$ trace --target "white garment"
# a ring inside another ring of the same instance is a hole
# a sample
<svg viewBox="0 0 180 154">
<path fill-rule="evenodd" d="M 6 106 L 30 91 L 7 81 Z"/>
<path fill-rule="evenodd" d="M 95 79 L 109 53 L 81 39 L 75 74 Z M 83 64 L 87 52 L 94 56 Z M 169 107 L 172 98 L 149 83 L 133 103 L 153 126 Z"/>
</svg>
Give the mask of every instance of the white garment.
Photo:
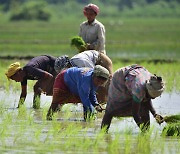
<svg viewBox="0 0 180 154">
<path fill-rule="evenodd" d="M 70 64 L 71 62 L 72 66 L 81 67 L 85 67 L 94 68 L 97 61 L 98 60 L 99 52 L 94 50 L 89 50 L 82 52 L 74 56 L 70 59 Z"/>
<path fill-rule="evenodd" d="M 89 43 L 93 49 L 103 53 L 105 54 L 105 29 L 104 25 L 97 20 L 95 18 L 94 22 L 89 25 L 87 21 L 84 22 L 80 24 L 80 29 L 79 36 L 81 36 L 85 42 L 85 43 Z"/>
</svg>

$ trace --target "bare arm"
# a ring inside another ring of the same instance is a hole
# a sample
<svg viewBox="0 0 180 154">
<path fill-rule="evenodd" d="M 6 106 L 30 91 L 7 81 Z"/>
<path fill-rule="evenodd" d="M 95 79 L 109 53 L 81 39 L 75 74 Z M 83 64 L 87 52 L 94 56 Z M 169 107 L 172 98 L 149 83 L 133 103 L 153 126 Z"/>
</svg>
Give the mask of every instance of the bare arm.
<svg viewBox="0 0 180 154">
<path fill-rule="evenodd" d="M 27 85 L 21 85 L 21 93 L 19 101 L 18 106 L 19 107 L 24 104 L 25 99 L 27 94 Z"/>
<path fill-rule="evenodd" d="M 139 128 L 142 123 L 141 118 L 139 114 L 141 104 L 134 101 L 132 101 L 132 114 L 135 121 L 138 126 L 139 126 Z"/>
<path fill-rule="evenodd" d="M 152 104 L 152 101 L 151 100 L 145 104 L 147 104 L 147 106 L 154 117 L 156 119 L 157 123 L 161 124 L 162 123 L 164 122 L 164 119 L 161 115 L 157 114 Z"/>
<path fill-rule="evenodd" d="M 102 53 L 101 52 L 99 56 L 100 56 L 99 66 L 100 65 L 104 67 L 109 71 L 111 77 L 113 73 L 113 68 L 111 59 L 106 55 Z"/>
<path fill-rule="evenodd" d="M 151 100 L 146 103 L 146 104 L 153 116 L 157 113 L 156 112 L 152 104 L 152 101 Z"/>
</svg>

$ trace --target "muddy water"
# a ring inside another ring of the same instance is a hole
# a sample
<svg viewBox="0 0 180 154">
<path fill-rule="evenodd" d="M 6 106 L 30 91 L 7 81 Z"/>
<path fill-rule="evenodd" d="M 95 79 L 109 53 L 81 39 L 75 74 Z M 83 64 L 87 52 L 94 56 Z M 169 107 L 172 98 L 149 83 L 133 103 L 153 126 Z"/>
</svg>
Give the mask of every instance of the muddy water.
<svg viewBox="0 0 180 154">
<path fill-rule="evenodd" d="M 62 110 L 57 116 L 57 121 L 63 125 L 77 123 L 83 127 L 84 128 L 86 128 L 86 137 L 95 138 L 95 136 L 100 130 L 101 121 L 103 116 L 103 113 L 98 113 L 97 118 L 93 124 L 89 125 L 89 123 L 84 122 L 82 116 L 82 108 L 81 104 L 77 104 L 79 105 L 65 105 Z M 161 114 L 162 115 L 167 115 L 176 114 L 180 113 L 180 94 L 178 93 L 172 92 L 174 93 L 165 93 L 160 97 L 153 100 L 153 104 L 157 112 Z M 139 130 L 134 121 L 132 118 L 125 118 L 120 120 L 115 118 L 113 118 L 111 126 L 109 131 L 110 137 L 111 138 L 113 138 L 114 134 L 118 133 L 122 134 L 127 132 L 129 130 L 131 131 L 133 136 L 137 136 L 139 132 Z M 41 109 L 37 110 L 32 109 L 32 105 L 33 93 L 28 93 L 26 100 L 25 105 L 27 109 L 33 116 L 37 125 L 38 123 L 40 128 L 42 128 L 43 123 L 42 114 L 44 108 L 48 109 L 49 105 L 50 107 L 52 97 L 43 95 L 41 97 Z M 16 108 L 18 104 L 19 96 L 19 92 L 14 92 L 10 91 L 9 93 L 2 91 L 0 91 L 0 103 L 4 103 L 3 107 L 4 106 L 8 112 L 18 112 L 18 109 Z M 170 150 L 171 147 L 169 147 L 169 142 L 174 145 L 172 146 L 174 147 L 179 146 L 179 140 L 175 139 L 171 139 L 167 138 L 165 142 L 168 146 L 166 146 L 167 153 L 171 152 L 172 153 L 177 153 L 177 149 L 175 148 Z M 163 123 L 163 124 L 159 126 L 155 121 L 153 117 L 151 115 L 151 123 L 155 129 L 158 129 L 160 134 L 166 123 Z M 43 129 L 43 132 L 41 136 L 41 140 L 44 140 L 47 136 L 49 129 L 50 125 L 47 124 Z M 6 145 L 10 147 L 14 150 L 16 150 L 12 148 L 13 147 L 13 143 L 11 143 L 11 138 L 14 138 L 14 133 L 12 133 L 8 139 L 7 137 L 8 144 Z M 28 136 L 31 136 L 31 133 L 34 133 L 31 129 L 30 127 L 26 132 Z M 67 109 L 70 114 L 68 118 L 67 117 L 63 117 L 63 113 L 67 112 Z M 84 137 L 83 130 L 82 130 L 78 136 L 78 138 Z M 30 147 L 36 151 L 36 147 Z M 157 153 L 158 151 L 159 153 L 158 148 L 157 151 L 151 152 L 153 153 Z M 121 139 L 122 141 L 126 138 L 122 137 Z M 19 126 L 10 126 L 13 128 Z M 1 116 L 0 118 L 0 122 L 2 122 Z M 107 152 L 105 151 L 101 151 L 105 153 Z M 108 144 L 108 139 L 106 144 Z M 51 124 L 51 122 L 47 123 Z"/>
<path fill-rule="evenodd" d="M 159 113 L 163 115 L 175 114 L 180 113 L 180 93 L 173 92 L 171 93 L 163 93 L 162 96 L 152 100 L 154 108 L 156 109 L 157 113 Z M 0 93 L 0 102 L 4 102 L 5 106 L 9 109 L 12 109 L 17 107 L 18 105 L 19 96 L 20 92 L 15 92 L 9 91 L 11 92 L 5 92 L 1 90 Z M 52 96 L 47 96 L 42 94 L 41 99 L 41 108 L 48 107 L 51 103 Z M 27 96 L 25 103 L 25 106 L 28 108 L 32 108 L 33 93 L 28 93 Z M 82 107 L 79 103 L 78 105 L 67 105 L 71 108 L 72 112 L 74 110 L 82 111 Z"/>
<path fill-rule="evenodd" d="M 180 113 L 180 93 L 176 93 L 175 92 L 171 93 L 163 93 L 163 95 L 153 100 L 152 99 L 154 107 L 158 113 L 164 116 L 167 115 L 177 114 Z M 0 102 L 3 102 L 5 106 L 9 111 L 14 110 L 16 110 L 17 105 L 18 107 L 19 94 L 11 91 L 9 92 L 0 91 Z M 125 126 L 127 128 L 128 123 L 130 126 L 128 127 L 134 127 L 136 131 L 136 124 L 134 124 L 134 122 L 132 118 L 124 118 L 123 120 L 113 119 L 113 122 L 115 123 L 112 123 L 110 131 L 114 132 L 115 131 L 113 127 L 120 129 L 124 129 Z M 68 104 L 63 107 L 64 110 L 68 110 L 71 112 L 82 112 L 82 108 L 81 104 L 76 105 Z M 52 97 L 50 96 L 46 96 L 42 94 L 41 99 L 41 109 L 46 108 L 47 108 L 50 106 Z M 25 103 L 25 106 L 29 109 L 33 110 L 32 107 L 33 93 L 28 93 Z M 99 118 L 98 118 L 96 123 L 100 123 L 103 115 L 103 112 L 102 114 L 98 114 Z M 155 121 L 151 115 L 151 123 L 155 124 L 156 125 Z M 71 117 L 70 121 L 71 120 L 77 120 L 78 122 L 79 119 L 75 117 Z M 35 115 L 38 115 L 38 112 L 42 111 L 40 110 L 34 110 Z M 81 117 L 80 120 L 82 120 L 82 117 L 80 116 Z"/>
</svg>

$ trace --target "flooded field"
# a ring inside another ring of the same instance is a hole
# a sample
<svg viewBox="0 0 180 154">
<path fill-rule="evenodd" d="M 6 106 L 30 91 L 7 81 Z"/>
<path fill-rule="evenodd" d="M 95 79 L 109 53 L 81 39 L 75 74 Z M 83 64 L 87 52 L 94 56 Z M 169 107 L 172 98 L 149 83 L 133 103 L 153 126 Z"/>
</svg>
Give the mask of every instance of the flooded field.
<svg viewBox="0 0 180 154">
<path fill-rule="evenodd" d="M 151 131 L 144 135 L 141 134 L 133 119 L 134 118 L 128 118 L 118 119 L 114 118 L 108 134 L 106 134 L 100 130 L 101 121 L 104 113 L 98 113 L 96 119 L 91 122 L 84 122 L 83 119 L 82 108 L 81 104 L 75 105 L 68 104 L 64 106 L 61 112 L 57 114 L 55 120 L 51 121 L 46 121 L 46 114 L 51 102 L 51 97 L 49 96 L 42 95 L 41 100 L 41 109 L 37 110 L 32 109 L 32 98 L 33 94 L 29 92 L 25 104 L 25 108 L 17 109 L 19 94 L 11 91 L 9 92 L 0 91 L 0 124 L 0 151 L 7 153 L 22 153 L 26 152 L 37 153 L 47 152 L 62 153 L 180 153 L 180 142 L 179 138 L 171 137 L 164 137 L 160 135 L 166 123 L 159 125 L 155 122 L 154 118 L 151 115 Z M 180 93 L 165 93 L 160 97 L 154 100 L 153 101 L 154 106 L 158 113 L 162 114 L 163 116 L 180 113 L 180 104 L 179 106 Z"/>
<path fill-rule="evenodd" d="M 46 54 L 58 57 L 65 54 L 71 57 L 75 55 L 76 51 L 70 45 L 70 38 L 76 34 L 82 19 L 73 19 L 67 18 L 53 22 L 40 22 L 36 21 L 28 22 L 24 21 L 18 22 L 0 22 L 0 56 L 0 153 L 74 153 L 78 153 L 129 154 L 180 154 L 180 137 L 165 137 L 161 135 L 163 128 L 167 125 L 165 122 L 159 126 L 151 115 L 151 129 L 147 134 L 142 134 L 132 118 L 113 119 L 108 135 L 100 129 L 102 118 L 104 113 L 97 113 L 97 117 L 94 121 L 88 122 L 83 122 L 82 104 L 74 105 L 70 104 L 63 106 L 62 111 L 56 114 L 54 121 L 47 121 L 46 118 L 47 111 L 51 103 L 52 98 L 42 95 L 41 100 L 41 109 L 35 110 L 32 107 L 33 93 L 29 91 L 33 89 L 34 82 L 28 81 L 28 88 L 28 92 L 24 107 L 17 109 L 20 92 L 20 84 L 13 82 L 7 80 L 4 74 L 11 63 L 18 61 L 24 66 L 32 57 Z M 137 63 L 145 67 L 151 72 L 156 74 L 162 76 L 166 83 L 166 92 L 160 97 L 153 100 L 153 104 L 158 113 L 163 116 L 175 114 L 180 114 L 180 94 L 174 91 L 180 92 L 180 82 L 179 78 L 180 74 L 180 38 L 180 22 L 179 18 L 128 18 L 123 19 L 110 17 L 101 19 L 106 28 L 107 55 L 112 58 L 114 71 L 121 67 L 128 65 Z"/>
</svg>

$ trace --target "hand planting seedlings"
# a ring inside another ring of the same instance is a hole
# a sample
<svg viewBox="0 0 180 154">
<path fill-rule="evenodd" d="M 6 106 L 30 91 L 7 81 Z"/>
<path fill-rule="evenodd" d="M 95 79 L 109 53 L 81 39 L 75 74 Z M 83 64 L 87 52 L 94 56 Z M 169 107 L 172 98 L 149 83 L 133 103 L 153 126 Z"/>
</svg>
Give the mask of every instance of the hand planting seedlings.
<svg viewBox="0 0 180 154">
<path fill-rule="evenodd" d="M 61 56 L 57 58 L 55 62 L 54 67 L 57 73 L 59 73 L 64 69 L 66 69 L 72 67 L 80 67 L 78 68 L 85 67 L 93 68 L 97 65 L 100 65 L 104 67 L 109 71 L 110 75 L 109 79 L 105 84 L 105 85 L 99 87 L 97 91 L 97 96 L 98 102 L 102 104 L 107 102 L 108 89 L 113 72 L 113 68 L 111 59 L 106 55 L 98 52 L 99 51 L 91 50 L 85 50 L 87 51 L 82 50 L 84 51 L 80 53 L 75 55 L 71 58 L 70 58 L 66 55 Z"/>
<path fill-rule="evenodd" d="M 105 68 L 99 65 L 96 65 L 94 69 L 88 68 L 81 68 L 73 67 L 63 71 L 57 75 L 57 76 L 54 83 L 53 92 L 53 96 L 51 105 L 47 114 L 47 120 L 52 120 L 53 113 L 56 112 L 57 108 L 58 108 L 58 104 L 62 105 L 68 103 L 80 103 L 80 101 L 83 105 L 84 115 L 84 119 L 85 121 L 89 119 L 94 115 L 95 107 L 99 105 L 95 93 L 98 87 L 104 85 L 102 84 L 106 83 L 109 78 L 109 71 Z"/>
<path fill-rule="evenodd" d="M 6 73 L 4 74 L 8 77 L 7 78 L 21 83 L 21 92 L 18 107 L 19 107 L 24 104 L 25 99 L 27 94 L 27 81 L 30 80 L 37 80 L 37 81 L 34 86 L 33 108 L 35 109 L 39 109 L 40 107 L 40 97 L 42 92 L 46 94 L 47 95 L 52 95 L 52 91 L 54 80 L 57 74 L 54 69 L 54 63 L 56 59 L 55 57 L 47 55 L 43 55 L 45 56 L 39 56 L 32 59 L 23 67 L 21 67 L 19 62 L 16 62 L 10 65 Z"/>
<path fill-rule="evenodd" d="M 160 96 L 164 90 L 164 83 L 162 79 L 162 78 L 152 74 L 145 68 L 139 65 L 135 64 L 134 65 L 126 66 L 119 69 L 114 73 L 110 84 L 108 94 L 108 98 L 105 115 L 104 116 L 102 121 L 101 128 L 106 128 L 107 132 L 109 128 L 113 117 L 123 117 L 132 116 L 134 119 L 139 128 L 143 131 L 145 131 L 149 129 L 150 125 L 150 117 L 149 112 L 151 112 L 156 119 L 159 124 L 163 122 L 163 117 L 157 114 L 152 104 L 151 100 L 156 98 Z"/>
</svg>

